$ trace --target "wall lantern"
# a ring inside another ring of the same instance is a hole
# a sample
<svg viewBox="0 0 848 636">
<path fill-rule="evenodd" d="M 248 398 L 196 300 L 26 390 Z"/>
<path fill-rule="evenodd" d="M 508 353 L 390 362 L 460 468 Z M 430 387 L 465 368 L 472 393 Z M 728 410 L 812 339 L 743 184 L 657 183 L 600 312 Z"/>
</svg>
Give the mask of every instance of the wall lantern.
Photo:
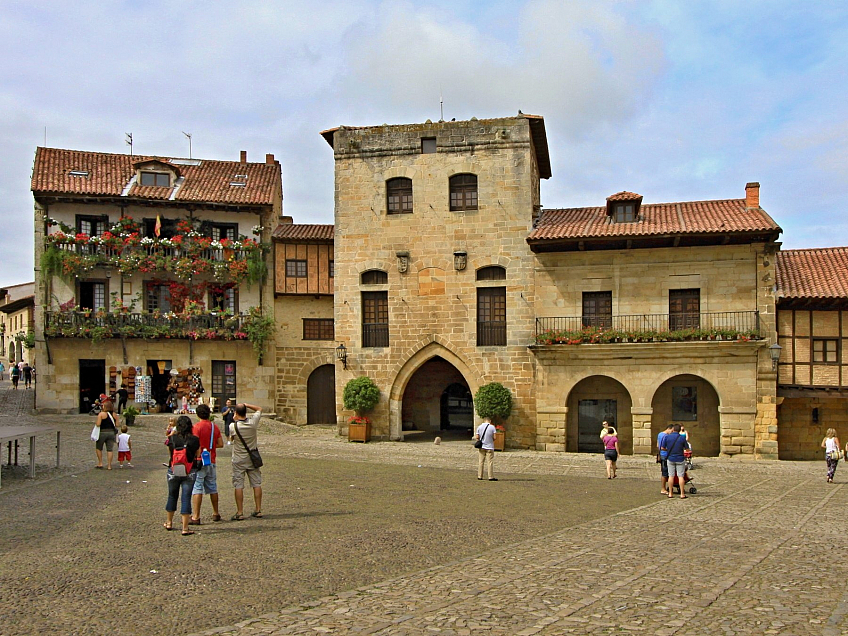
<svg viewBox="0 0 848 636">
<path fill-rule="evenodd" d="M 343 367 L 346 371 L 347 367 L 346 365 L 347 357 L 347 350 L 344 344 L 342 342 L 336 349 L 336 355 L 337 359 L 343 363 Z"/>
<path fill-rule="evenodd" d="M 396 253 L 397 261 L 398 271 L 403 274 L 408 271 L 409 263 L 409 251 L 400 251 Z"/>
<path fill-rule="evenodd" d="M 454 264 L 455 270 L 460 271 L 465 270 L 467 265 L 467 253 L 463 251 L 454 252 Z"/>
<path fill-rule="evenodd" d="M 782 348 L 779 344 L 776 343 L 768 347 L 769 354 L 772 362 L 772 368 L 774 371 L 777 367 L 779 359 L 781 354 Z"/>
</svg>

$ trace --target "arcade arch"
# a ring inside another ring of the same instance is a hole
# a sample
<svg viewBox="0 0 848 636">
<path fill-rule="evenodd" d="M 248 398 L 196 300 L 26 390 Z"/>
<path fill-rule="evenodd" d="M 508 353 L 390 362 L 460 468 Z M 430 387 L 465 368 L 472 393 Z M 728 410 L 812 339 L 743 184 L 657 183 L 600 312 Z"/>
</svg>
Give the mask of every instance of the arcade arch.
<svg viewBox="0 0 848 636">
<path fill-rule="evenodd" d="M 657 388 L 652 399 L 652 416 L 651 420 L 652 442 L 655 451 L 657 435 L 664 429 L 668 423 L 684 425 L 690 436 L 694 455 L 714 457 L 720 454 L 721 433 L 720 416 L 718 410 L 720 403 L 719 397 L 713 386 L 706 380 L 698 376 L 689 374 L 681 374 L 668 379 Z"/>
<path fill-rule="evenodd" d="M 585 378 L 576 384 L 569 393 L 567 400 L 568 411 L 566 427 L 566 452 L 582 452 L 603 453 L 603 445 L 599 436 L 603 420 L 607 421 L 615 427 L 618 433 L 620 450 L 624 454 L 633 454 L 632 401 L 629 391 L 620 382 L 610 377 L 597 375 Z"/>
</svg>

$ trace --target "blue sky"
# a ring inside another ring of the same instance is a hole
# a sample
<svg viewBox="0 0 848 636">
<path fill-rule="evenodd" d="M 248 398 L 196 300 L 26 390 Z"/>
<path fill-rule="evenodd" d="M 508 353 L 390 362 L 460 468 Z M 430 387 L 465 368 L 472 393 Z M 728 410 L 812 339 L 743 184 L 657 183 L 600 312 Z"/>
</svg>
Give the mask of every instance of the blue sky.
<svg viewBox="0 0 848 636">
<path fill-rule="evenodd" d="M 760 181 L 762 205 L 784 229 L 784 248 L 848 245 L 848 221 L 842 210 L 848 197 L 848 110 L 844 77 L 848 76 L 848 5 L 842 2 L 728 1 L 498 1 L 376 2 L 361 0 L 314 3 L 195 0 L 85 3 L 6 0 L 0 17 L 0 47 L 5 63 L 0 70 L 0 286 L 32 280 L 32 199 L 28 187 L 35 147 L 43 144 L 46 126 L 48 146 L 125 153 L 124 132 L 133 132 L 136 153 L 186 157 L 189 146 L 181 131 L 192 132 L 194 157 L 235 160 L 243 149 L 256 162 L 271 152 L 282 162 L 285 212 L 299 222 L 331 223 L 333 216 L 333 159 L 318 131 L 335 126 L 418 122 L 439 117 L 439 94 L 443 95 L 446 118 L 509 116 L 521 111 L 545 116 L 554 177 L 541 186 L 544 207 L 600 206 L 608 195 L 621 190 L 637 191 L 649 202 L 742 198 L 746 181 Z"/>
</svg>

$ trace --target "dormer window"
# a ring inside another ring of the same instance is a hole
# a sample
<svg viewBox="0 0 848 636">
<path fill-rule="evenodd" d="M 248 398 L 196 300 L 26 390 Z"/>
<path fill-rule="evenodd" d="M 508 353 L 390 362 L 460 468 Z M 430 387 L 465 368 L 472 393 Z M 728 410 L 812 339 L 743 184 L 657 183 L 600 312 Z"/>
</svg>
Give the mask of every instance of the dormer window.
<svg viewBox="0 0 848 636">
<path fill-rule="evenodd" d="M 626 223 L 635 222 L 637 219 L 635 211 L 635 207 L 631 202 L 626 204 L 616 204 L 614 207 L 614 212 L 613 219 L 615 223 Z"/>
<path fill-rule="evenodd" d="M 607 213 L 612 223 L 633 223 L 639 220 L 640 209 L 643 197 L 641 195 L 631 192 L 623 191 L 607 197 Z"/>
<path fill-rule="evenodd" d="M 140 171 L 140 185 L 145 186 L 170 187 L 170 175 L 166 173 L 153 172 L 149 171 Z"/>
</svg>

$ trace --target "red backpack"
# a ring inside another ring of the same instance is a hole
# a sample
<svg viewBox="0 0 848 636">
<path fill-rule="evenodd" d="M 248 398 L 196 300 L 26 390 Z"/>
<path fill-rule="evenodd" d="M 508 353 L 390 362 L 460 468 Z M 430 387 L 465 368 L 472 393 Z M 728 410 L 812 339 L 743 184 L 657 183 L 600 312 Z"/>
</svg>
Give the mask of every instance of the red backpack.
<svg viewBox="0 0 848 636">
<path fill-rule="evenodd" d="M 184 442 L 179 446 L 175 444 L 171 462 L 172 474 L 177 477 L 183 477 L 188 475 L 191 471 L 193 467 L 193 461 L 189 461 L 187 458 L 187 450 Z"/>
</svg>

